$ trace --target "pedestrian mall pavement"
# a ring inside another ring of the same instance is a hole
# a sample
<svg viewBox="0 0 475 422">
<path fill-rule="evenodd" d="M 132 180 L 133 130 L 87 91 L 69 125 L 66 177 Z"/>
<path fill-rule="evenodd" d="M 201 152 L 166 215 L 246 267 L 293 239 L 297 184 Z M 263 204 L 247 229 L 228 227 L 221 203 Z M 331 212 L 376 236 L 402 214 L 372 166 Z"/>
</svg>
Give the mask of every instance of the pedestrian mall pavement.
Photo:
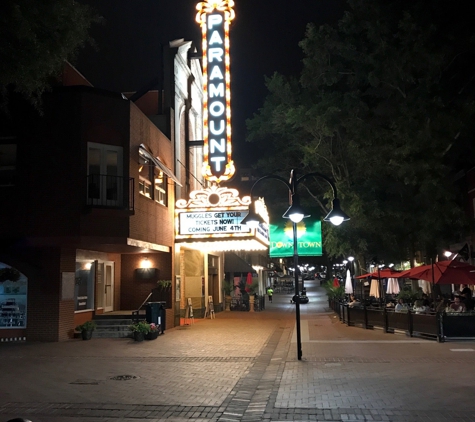
<svg viewBox="0 0 475 422">
<path fill-rule="evenodd" d="M 272 303 L 262 312 L 221 312 L 213 319 L 195 319 L 194 323 L 169 330 L 156 340 L 138 343 L 128 339 L 93 339 L 87 342 L 77 339 L 61 343 L 0 343 L 0 422 L 20 416 L 36 422 L 52 422 L 223 421 L 401 421 L 475 421 L 475 342 L 444 343 L 346 326 L 329 309 L 324 290 L 315 281 L 307 281 L 306 286 L 310 302 L 301 306 L 301 331 L 303 358 L 298 362 L 295 329 L 295 305 L 290 303 L 291 294 L 274 294 Z"/>
</svg>

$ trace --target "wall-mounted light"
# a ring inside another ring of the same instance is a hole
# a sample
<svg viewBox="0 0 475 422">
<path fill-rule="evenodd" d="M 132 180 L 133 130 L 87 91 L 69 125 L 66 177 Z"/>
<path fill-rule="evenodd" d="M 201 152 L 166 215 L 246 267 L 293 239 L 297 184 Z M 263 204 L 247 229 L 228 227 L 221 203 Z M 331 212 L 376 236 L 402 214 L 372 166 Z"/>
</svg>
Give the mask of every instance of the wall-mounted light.
<svg viewBox="0 0 475 422">
<path fill-rule="evenodd" d="M 158 279 L 159 270 L 156 268 L 152 268 L 152 263 L 149 259 L 148 257 L 144 257 L 140 262 L 140 267 L 135 270 L 137 278 L 140 279 L 149 279 L 147 280 L 154 279 Z"/>
<path fill-rule="evenodd" d="M 143 258 L 140 264 L 140 268 L 151 268 L 151 264 L 152 265 L 149 259 L 147 258 L 149 257 L 145 257 L 144 260 Z"/>
<path fill-rule="evenodd" d="M 92 262 L 86 262 L 84 266 L 85 270 L 90 270 L 92 266 Z"/>
</svg>

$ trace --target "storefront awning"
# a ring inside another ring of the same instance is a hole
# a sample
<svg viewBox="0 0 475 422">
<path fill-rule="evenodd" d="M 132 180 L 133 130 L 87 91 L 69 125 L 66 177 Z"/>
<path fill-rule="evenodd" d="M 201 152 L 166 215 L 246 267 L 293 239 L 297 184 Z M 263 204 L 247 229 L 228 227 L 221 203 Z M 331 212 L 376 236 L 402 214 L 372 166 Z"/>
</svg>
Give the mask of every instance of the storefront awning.
<svg viewBox="0 0 475 422">
<path fill-rule="evenodd" d="M 154 157 L 146 148 L 144 144 L 139 145 L 139 154 L 146 159 L 150 161 L 162 171 L 178 185 L 181 187 L 183 186 L 178 179 L 174 174 L 171 169 L 168 168 L 158 157 Z"/>
<path fill-rule="evenodd" d="M 224 272 L 244 273 L 251 272 L 251 273 L 256 271 L 250 265 L 237 255 L 231 252 L 227 252 L 229 253 L 225 253 L 224 266 Z"/>
</svg>

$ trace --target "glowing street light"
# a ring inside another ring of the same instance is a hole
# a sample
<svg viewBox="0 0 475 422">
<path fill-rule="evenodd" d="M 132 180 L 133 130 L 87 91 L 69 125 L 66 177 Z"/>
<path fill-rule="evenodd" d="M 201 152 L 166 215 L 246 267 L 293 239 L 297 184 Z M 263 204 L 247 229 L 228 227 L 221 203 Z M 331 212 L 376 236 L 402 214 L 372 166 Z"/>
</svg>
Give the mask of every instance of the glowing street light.
<svg viewBox="0 0 475 422">
<path fill-rule="evenodd" d="M 341 210 L 336 188 L 334 182 L 326 176 L 320 173 L 316 172 L 309 173 L 297 178 L 297 172 L 293 169 L 290 174 L 290 180 L 288 181 L 282 177 L 275 175 L 267 175 L 260 178 L 255 182 L 251 188 L 250 196 L 252 201 L 254 187 L 263 180 L 270 179 L 275 179 L 285 184 L 289 191 L 291 199 L 290 206 L 282 217 L 292 220 L 293 238 L 294 274 L 295 292 L 296 322 L 297 346 L 297 354 L 298 360 L 301 360 L 302 354 L 300 324 L 300 298 L 299 291 L 298 270 L 297 224 L 305 218 L 310 217 L 300 205 L 300 199 L 297 190 L 300 183 L 309 177 L 318 177 L 330 184 L 333 194 L 332 209 L 323 220 L 331 223 L 337 226 L 351 218 Z M 241 224 L 246 224 L 252 228 L 256 228 L 264 222 L 263 218 L 256 212 L 252 202 L 249 209 L 249 214 L 242 220 Z"/>
</svg>

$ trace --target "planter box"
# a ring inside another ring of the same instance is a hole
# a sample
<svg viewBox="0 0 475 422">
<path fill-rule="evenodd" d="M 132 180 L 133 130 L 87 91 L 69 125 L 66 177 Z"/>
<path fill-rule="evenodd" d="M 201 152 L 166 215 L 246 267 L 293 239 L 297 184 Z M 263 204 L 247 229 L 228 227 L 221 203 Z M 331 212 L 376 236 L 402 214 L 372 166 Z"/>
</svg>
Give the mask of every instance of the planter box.
<svg viewBox="0 0 475 422">
<path fill-rule="evenodd" d="M 159 330 L 151 332 L 145 334 L 145 339 L 148 340 L 154 340 L 158 337 L 159 333 Z"/>
</svg>

